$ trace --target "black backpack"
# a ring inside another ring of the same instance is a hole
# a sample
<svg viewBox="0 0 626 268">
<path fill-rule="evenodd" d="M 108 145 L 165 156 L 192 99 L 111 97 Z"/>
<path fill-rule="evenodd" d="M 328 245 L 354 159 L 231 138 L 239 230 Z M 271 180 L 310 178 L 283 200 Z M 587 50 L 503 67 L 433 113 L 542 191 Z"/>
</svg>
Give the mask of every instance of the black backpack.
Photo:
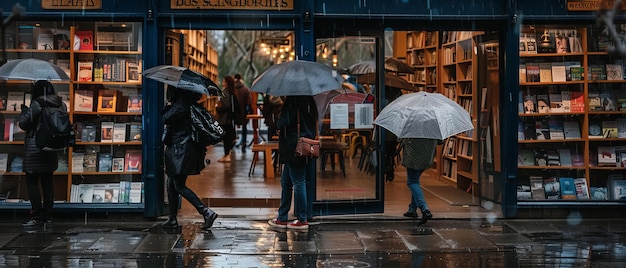
<svg viewBox="0 0 626 268">
<path fill-rule="evenodd" d="M 223 136 L 225 135 L 225 131 L 207 110 L 202 106 L 198 104 L 192 104 L 190 107 L 192 135 L 192 140 L 197 143 L 201 145 L 206 146 L 213 145 L 221 141 Z"/>
<path fill-rule="evenodd" d="M 52 107 L 43 102 L 39 102 L 42 107 L 42 111 L 40 115 L 39 122 L 35 135 L 36 139 L 36 144 L 39 149 L 43 151 L 57 151 L 64 150 L 69 146 L 74 145 L 75 137 L 73 127 L 70 121 L 68 112 L 64 110 L 62 106 L 56 107 Z"/>
</svg>

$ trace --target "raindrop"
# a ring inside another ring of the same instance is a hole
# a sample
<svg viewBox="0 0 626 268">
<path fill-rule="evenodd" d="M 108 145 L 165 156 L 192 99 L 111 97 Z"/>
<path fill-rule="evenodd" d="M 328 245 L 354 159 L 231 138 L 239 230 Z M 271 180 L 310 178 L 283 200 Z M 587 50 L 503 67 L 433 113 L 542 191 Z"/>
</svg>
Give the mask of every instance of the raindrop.
<svg viewBox="0 0 626 268">
<path fill-rule="evenodd" d="M 574 226 L 579 225 L 582 221 L 582 215 L 577 211 L 572 211 L 568 216 L 566 220 L 566 221 L 569 225 Z"/>
<path fill-rule="evenodd" d="M 483 205 L 484 208 L 488 210 L 492 210 L 494 207 L 494 206 L 493 202 L 489 201 L 485 201 Z"/>
</svg>

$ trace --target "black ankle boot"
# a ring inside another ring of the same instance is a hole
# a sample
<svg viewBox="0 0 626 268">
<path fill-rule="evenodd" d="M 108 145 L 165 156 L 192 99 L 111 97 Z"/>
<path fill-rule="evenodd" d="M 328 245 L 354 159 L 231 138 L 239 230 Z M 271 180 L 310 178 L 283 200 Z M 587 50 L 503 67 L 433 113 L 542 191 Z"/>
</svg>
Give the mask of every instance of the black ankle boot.
<svg viewBox="0 0 626 268">
<path fill-rule="evenodd" d="M 211 228 L 214 222 L 218 216 L 218 214 L 208 208 L 205 208 L 202 214 L 204 219 L 204 224 L 202 229 L 205 230 Z"/>
<path fill-rule="evenodd" d="M 178 223 L 176 218 L 169 218 L 168 220 L 161 224 L 161 225 L 163 228 L 167 228 L 174 229 L 179 227 Z"/>
<path fill-rule="evenodd" d="M 431 220 L 433 216 L 429 210 L 426 210 L 422 212 L 422 219 L 421 219 L 419 224 L 421 225 L 426 223 L 430 218 Z"/>
</svg>

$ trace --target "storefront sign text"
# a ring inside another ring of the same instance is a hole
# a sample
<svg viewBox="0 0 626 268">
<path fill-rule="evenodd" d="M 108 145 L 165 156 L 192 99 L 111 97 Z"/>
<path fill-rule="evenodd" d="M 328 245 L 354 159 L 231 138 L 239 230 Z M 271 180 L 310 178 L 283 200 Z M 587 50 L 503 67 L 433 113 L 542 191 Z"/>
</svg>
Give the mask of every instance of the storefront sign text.
<svg viewBox="0 0 626 268">
<path fill-rule="evenodd" d="M 294 8 L 293 0 L 171 0 L 171 9 L 226 9 L 249 10 L 293 10 Z"/>
<path fill-rule="evenodd" d="M 603 9 L 613 9 L 615 2 L 614 0 L 568 0 L 567 5 L 568 11 L 595 11 Z M 622 2 L 621 10 L 626 10 L 626 2 Z"/>
<path fill-rule="evenodd" d="M 61 9 L 72 10 L 93 9 L 101 9 L 102 5 L 100 0 L 42 0 L 42 9 Z"/>
</svg>

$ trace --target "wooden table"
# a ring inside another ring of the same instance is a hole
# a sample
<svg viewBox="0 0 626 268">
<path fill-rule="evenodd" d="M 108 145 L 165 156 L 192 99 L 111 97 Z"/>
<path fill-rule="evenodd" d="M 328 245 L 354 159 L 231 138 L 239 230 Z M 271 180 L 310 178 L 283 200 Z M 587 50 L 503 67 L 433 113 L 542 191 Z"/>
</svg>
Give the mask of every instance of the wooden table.
<svg viewBox="0 0 626 268">
<path fill-rule="evenodd" d="M 259 152 L 262 152 L 264 155 L 264 177 L 273 179 L 275 176 L 273 161 L 272 152 L 278 150 L 278 142 L 271 141 L 269 142 L 256 143 L 252 145 L 252 151 L 254 154 L 250 169 L 249 176 L 252 170 L 258 159 Z"/>
<path fill-rule="evenodd" d="M 264 118 L 262 117 L 264 116 L 257 114 L 249 114 L 245 117 L 249 120 L 252 120 L 253 140 L 252 138 L 251 144 L 256 144 L 260 143 L 261 138 L 262 139 L 259 133 L 259 120 Z"/>
</svg>

